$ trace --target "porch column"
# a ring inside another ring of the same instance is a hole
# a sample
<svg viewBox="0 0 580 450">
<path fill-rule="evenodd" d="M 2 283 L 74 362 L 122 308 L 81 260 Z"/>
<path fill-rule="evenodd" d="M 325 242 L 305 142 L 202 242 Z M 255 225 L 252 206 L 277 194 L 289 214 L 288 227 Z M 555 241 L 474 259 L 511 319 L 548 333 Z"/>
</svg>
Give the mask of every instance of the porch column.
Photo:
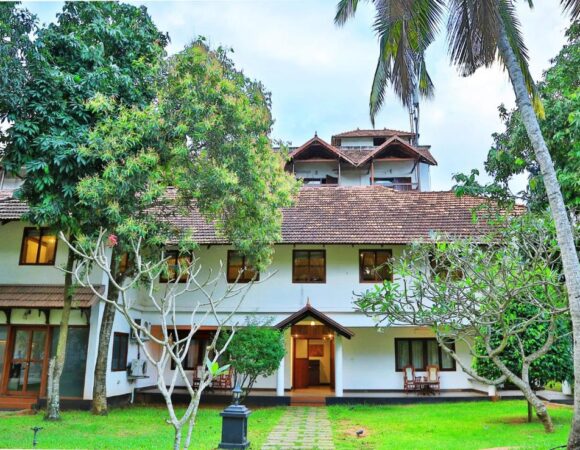
<svg viewBox="0 0 580 450">
<path fill-rule="evenodd" d="M 343 357 L 342 336 L 337 333 L 335 335 L 335 397 L 343 397 Z"/>
<path fill-rule="evenodd" d="M 285 361 L 285 355 L 281 360 L 279 364 L 279 366 L 277 370 L 276 383 L 276 394 L 279 398 L 280 397 L 284 396 L 284 389 Z"/>
</svg>

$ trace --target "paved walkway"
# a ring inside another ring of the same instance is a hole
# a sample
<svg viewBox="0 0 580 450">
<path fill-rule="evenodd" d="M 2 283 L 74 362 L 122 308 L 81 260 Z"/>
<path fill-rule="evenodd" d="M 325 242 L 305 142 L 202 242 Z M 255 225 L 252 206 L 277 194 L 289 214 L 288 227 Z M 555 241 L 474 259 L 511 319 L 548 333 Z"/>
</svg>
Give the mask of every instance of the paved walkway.
<svg viewBox="0 0 580 450">
<path fill-rule="evenodd" d="M 326 408 L 322 407 L 289 407 L 286 411 L 278 424 L 272 431 L 262 449 L 274 450 L 293 449 L 326 450 L 334 450 L 331 427 Z"/>
</svg>

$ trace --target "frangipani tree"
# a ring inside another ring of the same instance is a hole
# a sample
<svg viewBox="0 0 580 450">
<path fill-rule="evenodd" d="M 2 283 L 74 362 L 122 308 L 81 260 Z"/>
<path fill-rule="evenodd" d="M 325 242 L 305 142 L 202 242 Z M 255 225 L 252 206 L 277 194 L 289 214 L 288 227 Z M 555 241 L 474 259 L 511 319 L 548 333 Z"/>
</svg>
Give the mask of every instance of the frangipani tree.
<svg viewBox="0 0 580 450">
<path fill-rule="evenodd" d="M 415 243 L 402 257 L 393 263 L 394 282 L 386 281 L 363 294 L 356 301 L 356 306 L 385 325 L 399 324 L 428 327 L 432 329 L 441 348 L 451 356 L 465 372 L 478 381 L 493 385 L 501 384 L 507 380 L 517 386 L 536 411 L 547 432 L 553 431 L 553 425 L 546 407 L 533 390 L 531 372 L 533 364 L 549 352 L 556 341 L 569 337 L 569 328 L 560 324 L 568 318 L 568 307 L 565 287 L 560 269 L 560 255 L 549 222 L 545 218 L 520 217 L 496 225 L 497 229 L 484 237 L 477 239 L 456 239 L 451 236 L 435 236 L 431 241 Z M 479 372 L 469 363 L 461 359 L 452 342 L 467 347 L 471 356 L 494 366 L 496 371 Z M 521 365 L 515 366 L 508 361 L 513 352 L 517 352 Z M 531 344 L 527 334 L 532 328 L 538 332 Z"/>
<path fill-rule="evenodd" d="M 213 378 L 230 369 L 229 365 L 221 366 L 219 361 L 235 336 L 237 325 L 235 315 L 254 282 L 241 284 L 229 283 L 221 291 L 217 286 L 226 277 L 221 269 L 216 272 L 201 267 L 200 260 L 193 256 L 190 263 L 183 263 L 169 269 L 165 258 L 157 258 L 142 247 L 142 239 L 130 241 L 132 266 L 131 273 L 121 283 L 117 283 L 115 274 L 111 270 L 111 250 L 117 245 L 115 236 L 101 229 L 96 240 L 81 237 L 74 245 L 61 233 L 60 237 L 79 260 L 73 275 L 80 285 L 89 287 L 99 299 L 109 305 L 126 320 L 132 330 L 141 351 L 157 372 L 157 386 L 165 401 L 169 415 L 169 422 L 175 431 L 173 446 L 175 450 L 190 448 L 195 419 L 204 390 L 211 385 Z M 204 364 L 199 375 L 199 385 L 194 387 L 192 378 L 185 371 L 184 364 L 196 332 L 210 318 L 216 323 L 216 331 L 205 351 Z M 160 335 L 135 320 L 137 298 L 133 293 L 138 287 L 144 294 L 146 305 L 151 308 L 161 331 Z M 117 299 L 112 300 L 91 281 L 90 273 L 95 269 L 102 271 L 111 281 L 118 295 Z M 178 383 L 188 391 L 189 399 L 185 411 L 180 415 L 172 401 L 172 396 Z M 184 305 L 188 306 L 189 330 L 186 334 L 178 332 L 176 317 Z M 165 289 L 158 290 L 158 278 L 161 273 L 169 270 L 174 271 L 173 281 L 168 282 Z M 175 369 L 169 380 L 164 375 L 171 364 Z M 226 315 L 221 307 L 226 301 L 228 306 Z M 186 283 L 179 282 L 186 277 Z"/>
</svg>

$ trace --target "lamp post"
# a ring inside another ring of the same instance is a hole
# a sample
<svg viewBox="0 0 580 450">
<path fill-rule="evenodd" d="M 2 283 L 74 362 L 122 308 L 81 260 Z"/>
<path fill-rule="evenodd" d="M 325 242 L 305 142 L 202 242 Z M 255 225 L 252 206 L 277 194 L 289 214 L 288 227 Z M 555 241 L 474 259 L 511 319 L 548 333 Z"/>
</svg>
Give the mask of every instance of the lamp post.
<svg viewBox="0 0 580 450">
<path fill-rule="evenodd" d="M 242 390 L 238 382 L 232 392 L 233 396 L 233 403 L 220 413 L 223 419 L 222 424 L 222 438 L 218 448 L 223 449 L 245 449 L 249 447 L 250 443 L 247 438 L 247 425 L 248 417 L 252 412 L 243 405 L 239 404 L 242 392 Z"/>
</svg>

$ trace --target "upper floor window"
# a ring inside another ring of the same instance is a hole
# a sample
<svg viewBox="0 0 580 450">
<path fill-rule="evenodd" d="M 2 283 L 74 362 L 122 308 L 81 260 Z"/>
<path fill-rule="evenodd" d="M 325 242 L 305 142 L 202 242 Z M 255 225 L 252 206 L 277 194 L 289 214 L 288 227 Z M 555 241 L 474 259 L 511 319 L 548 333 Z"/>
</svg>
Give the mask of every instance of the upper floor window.
<svg viewBox="0 0 580 450">
<path fill-rule="evenodd" d="M 326 259 L 324 250 L 293 250 L 293 283 L 325 283 L 326 279 Z"/>
<path fill-rule="evenodd" d="M 414 189 L 414 185 L 412 181 L 411 177 L 390 177 L 386 178 L 376 177 L 373 181 L 374 184 L 388 187 L 392 187 L 394 190 L 403 191 L 409 191 Z"/>
<path fill-rule="evenodd" d="M 26 227 L 24 231 L 20 257 L 20 265 L 54 265 L 55 261 L 57 244 L 57 237 L 55 233 L 48 228 L 38 228 Z"/>
<path fill-rule="evenodd" d="M 165 252 L 165 257 L 167 261 L 167 270 L 160 275 L 160 282 L 163 283 L 174 282 L 180 270 L 184 271 L 177 282 L 181 283 L 187 282 L 188 276 L 189 275 L 186 269 L 191 262 L 190 256 L 181 254 L 176 250 L 170 250 Z"/>
<path fill-rule="evenodd" d="M 317 178 L 308 177 L 302 178 L 303 184 L 308 186 L 331 185 L 337 185 L 338 183 L 338 178 L 330 175 L 327 175 L 323 177 L 315 177 Z"/>
<path fill-rule="evenodd" d="M 116 332 L 113 337 L 113 347 L 111 363 L 111 371 L 127 371 L 127 359 L 129 338 L 129 334 Z"/>
<path fill-rule="evenodd" d="M 230 250 L 228 251 L 227 270 L 227 282 L 232 283 L 236 282 L 241 283 L 247 283 L 254 280 L 259 280 L 259 274 L 249 263 L 246 257 L 237 251 Z"/>
<path fill-rule="evenodd" d="M 424 371 L 428 365 L 437 365 L 443 371 L 456 371 L 456 365 L 455 360 L 447 353 L 441 349 L 436 339 L 432 338 L 395 338 L 395 347 L 396 371 L 402 371 L 405 366 L 413 366 L 415 370 Z M 455 347 L 454 343 L 449 343 L 448 347 L 454 351 Z"/>
<path fill-rule="evenodd" d="M 392 257 L 392 250 L 384 250 L 359 250 L 359 266 L 360 282 L 381 282 L 387 280 L 392 280 L 392 274 L 389 262 Z"/>
</svg>

